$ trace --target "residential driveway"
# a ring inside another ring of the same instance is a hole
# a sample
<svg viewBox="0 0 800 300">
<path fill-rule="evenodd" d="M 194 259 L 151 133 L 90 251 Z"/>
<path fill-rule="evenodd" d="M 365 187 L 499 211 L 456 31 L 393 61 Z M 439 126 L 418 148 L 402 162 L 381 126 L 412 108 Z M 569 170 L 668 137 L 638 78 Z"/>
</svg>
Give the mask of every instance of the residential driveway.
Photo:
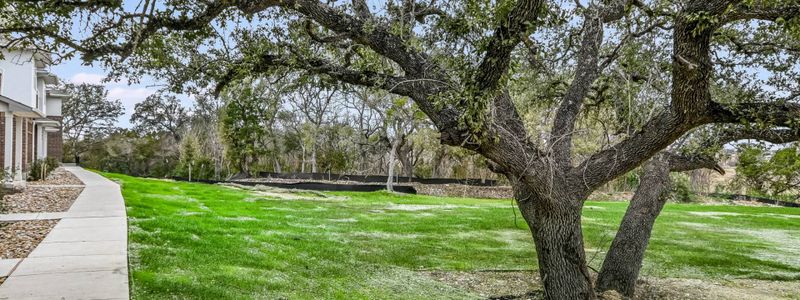
<svg viewBox="0 0 800 300">
<path fill-rule="evenodd" d="M 125 207 L 119 185 L 95 173 L 87 171 L 79 167 L 65 167 L 87 185 L 74 203 L 54 228 L 29 256 L 21 261 L 0 288 L 0 299 L 129 299 L 128 267 L 127 258 L 127 224 Z"/>
</svg>

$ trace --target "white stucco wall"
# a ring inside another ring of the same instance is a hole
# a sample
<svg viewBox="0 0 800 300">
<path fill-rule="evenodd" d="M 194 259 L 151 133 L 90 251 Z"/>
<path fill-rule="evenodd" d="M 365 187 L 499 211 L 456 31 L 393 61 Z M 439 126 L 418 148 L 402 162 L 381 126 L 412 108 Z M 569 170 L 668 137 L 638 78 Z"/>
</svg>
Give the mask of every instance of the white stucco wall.
<svg viewBox="0 0 800 300">
<path fill-rule="evenodd" d="M 32 52 L 28 51 L 15 51 L 9 52 L 3 51 L 4 59 L 0 61 L 0 70 L 3 74 L 2 79 L 3 81 L 0 94 L 18 102 L 35 107 L 35 66 L 32 57 Z"/>
<path fill-rule="evenodd" d="M 39 111 L 44 112 L 45 110 L 44 104 L 46 103 L 46 87 L 45 82 L 43 78 L 37 78 L 37 89 L 39 97 L 38 103 L 34 101 L 34 105 L 33 107 L 38 109 Z"/>
<path fill-rule="evenodd" d="M 48 98 L 47 101 L 45 115 L 48 116 L 61 116 L 62 114 L 62 100 L 59 98 Z"/>
</svg>

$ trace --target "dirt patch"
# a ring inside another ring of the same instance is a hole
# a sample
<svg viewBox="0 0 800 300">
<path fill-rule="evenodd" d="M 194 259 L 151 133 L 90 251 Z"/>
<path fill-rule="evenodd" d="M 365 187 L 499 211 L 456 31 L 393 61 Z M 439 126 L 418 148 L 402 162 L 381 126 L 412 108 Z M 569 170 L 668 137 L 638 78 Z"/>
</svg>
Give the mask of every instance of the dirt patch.
<svg viewBox="0 0 800 300">
<path fill-rule="evenodd" d="M 0 210 L 4 213 L 23 213 L 46 212 L 62 212 L 67 211 L 75 200 L 80 194 L 83 188 L 69 187 L 37 187 L 27 187 L 16 193 L 5 195 L 0 202 Z"/>
<path fill-rule="evenodd" d="M 0 259 L 19 258 L 25 258 L 40 243 L 56 224 L 59 220 L 36 220 L 33 221 L 4 222 L 0 223 Z"/>
<path fill-rule="evenodd" d="M 455 271 L 422 271 L 421 274 L 428 277 L 456 288 L 468 291 L 484 298 L 495 299 L 541 299 L 541 287 L 539 283 L 537 272 L 529 271 L 481 271 L 477 272 Z"/>
<path fill-rule="evenodd" d="M 714 299 L 731 300 L 754 299 L 797 299 L 800 295 L 800 281 L 774 281 L 747 279 L 721 280 L 668 278 L 646 278 L 638 281 L 634 299 L 683 300 L 709 300 Z M 420 271 L 419 274 L 453 287 L 470 292 L 484 298 L 493 299 L 544 299 L 538 272 L 530 271 Z M 608 292 L 597 296 L 601 299 L 624 299 L 614 292 Z"/>
<path fill-rule="evenodd" d="M 73 174 L 65 169 L 63 168 L 57 168 L 47 176 L 46 180 L 28 182 L 28 185 L 84 185 L 84 183 Z"/>
<path fill-rule="evenodd" d="M 637 294 L 637 299 L 696 299 L 700 300 L 709 299 L 733 300 L 750 299 L 797 299 L 800 295 L 800 282 L 794 281 L 774 281 L 747 279 L 721 280 L 695 279 L 678 279 L 674 278 L 662 279 L 651 278 L 638 281 Z"/>
</svg>

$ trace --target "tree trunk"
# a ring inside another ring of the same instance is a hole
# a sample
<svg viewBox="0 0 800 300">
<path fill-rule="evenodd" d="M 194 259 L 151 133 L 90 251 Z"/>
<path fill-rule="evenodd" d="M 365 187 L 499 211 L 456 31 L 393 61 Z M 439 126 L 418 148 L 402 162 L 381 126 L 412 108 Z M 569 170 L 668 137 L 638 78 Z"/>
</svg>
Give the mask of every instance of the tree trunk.
<svg viewBox="0 0 800 300">
<path fill-rule="evenodd" d="M 440 145 L 437 149 L 433 158 L 432 163 L 431 161 L 432 169 L 431 175 L 433 178 L 437 178 L 442 177 L 441 173 L 441 169 L 440 169 L 446 155 L 447 146 L 443 145 Z"/>
<path fill-rule="evenodd" d="M 305 173 L 306 157 L 306 149 L 304 145 L 302 146 L 301 147 L 302 151 L 301 162 L 301 173 Z"/>
<path fill-rule="evenodd" d="M 217 157 L 215 157 L 214 160 L 214 180 L 219 180 L 221 177 L 221 160 Z"/>
<path fill-rule="evenodd" d="M 657 156 L 646 163 L 643 167 L 644 173 L 637 189 L 623 218 L 619 229 L 601 268 L 597 283 L 597 289 L 601 291 L 614 290 L 627 297 L 633 297 L 635 290 L 635 284 L 641 268 L 645 251 L 648 245 L 653 225 L 664 205 L 670 188 L 669 166 L 666 161 Z"/>
<path fill-rule="evenodd" d="M 312 168 L 311 172 L 313 173 L 317 173 L 317 149 L 315 144 L 312 148 L 311 159 L 311 166 Z"/>
<path fill-rule="evenodd" d="M 394 141 L 391 143 L 391 147 L 389 151 L 387 181 L 386 187 L 388 192 L 393 192 L 394 174 L 396 155 L 397 150 L 400 145 L 400 141 Z"/>
<path fill-rule="evenodd" d="M 537 194 L 535 191 L 538 184 L 528 183 L 514 183 L 514 190 L 515 198 L 524 218 L 530 227 L 537 252 L 540 277 L 544 287 L 545 299 L 596 299 L 586 262 L 581 226 L 581 214 L 582 200 L 574 197 L 580 193 L 568 188 L 554 188 L 549 192 Z"/>
<path fill-rule="evenodd" d="M 275 168 L 275 172 L 278 173 L 282 173 L 282 168 L 279 160 L 277 156 L 275 157 L 274 158 Z"/>
<path fill-rule="evenodd" d="M 244 174 L 249 177 L 250 173 L 249 166 L 250 168 L 250 162 L 249 155 L 244 155 L 241 160 L 241 163 L 239 167 L 240 171 L 240 173 Z"/>
<path fill-rule="evenodd" d="M 413 149 L 410 144 L 407 143 L 404 138 L 396 150 L 396 155 L 402 166 L 403 177 L 404 176 L 409 178 L 413 177 L 413 164 L 410 155 Z"/>
</svg>

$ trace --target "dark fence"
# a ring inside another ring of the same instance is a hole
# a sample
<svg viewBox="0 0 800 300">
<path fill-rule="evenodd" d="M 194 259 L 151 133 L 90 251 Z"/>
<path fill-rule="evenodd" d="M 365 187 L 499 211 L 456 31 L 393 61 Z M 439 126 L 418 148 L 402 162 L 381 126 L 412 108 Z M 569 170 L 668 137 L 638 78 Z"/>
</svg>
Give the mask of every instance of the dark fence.
<svg viewBox="0 0 800 300">
<path fill-rule="evenodd" d="M 231 183 L 249 186 L 254 186 L 259 185 L 279 188 L 290 189 L 312 190 L 319 191 L 343 191 L 366 192 L 370 192 L 386 190 L 386 185 L 370 184 L 336 184 L 317 182 L 282 183 L 268 182 L 238 181 L 239 180 L 228 181 L 206 180 L 193 180 L 190 182 L 195 182 L 212 184 L 223 183 Z M 411 194 L 416 194 L 417 192 L 415 188 L 411 186 L 399 185 L 395 185 L 392 189 L 396 192 Z M 178 181 L 189 181 L 187 178 L 177 177 L 171 178 Z"/>
<path fill-rule="evenodd" d="M 753 201 L 762 203 L 782 206 L 789 207 L 800 207 L 800 203 L 796 203 L 761 197 L 757 197 L 745 195 L 737 194 L 730 194 L 712 193 L 707 196 L 722 198 L 726 199 L 735 200 Z"/>
<path fill-rule="evenodd" d="M 285 173 L 259 172 L 259 178 L 291 179 L 302 180 L 316 180 L 339 181 L 349 181 L 369 183 L 386 183 L 389 176 L 375 175 L 352 175 L 329 173 Z M 482 179 L 470 178 L 466 179 L 444 178 L 424 178 L 397 176 L 395 181 L 401 183 L 441 184 L 459 184 L 477 186 L 494 186 L 498 185 L 497 180 L 487 179 Z"/>
</svg>

